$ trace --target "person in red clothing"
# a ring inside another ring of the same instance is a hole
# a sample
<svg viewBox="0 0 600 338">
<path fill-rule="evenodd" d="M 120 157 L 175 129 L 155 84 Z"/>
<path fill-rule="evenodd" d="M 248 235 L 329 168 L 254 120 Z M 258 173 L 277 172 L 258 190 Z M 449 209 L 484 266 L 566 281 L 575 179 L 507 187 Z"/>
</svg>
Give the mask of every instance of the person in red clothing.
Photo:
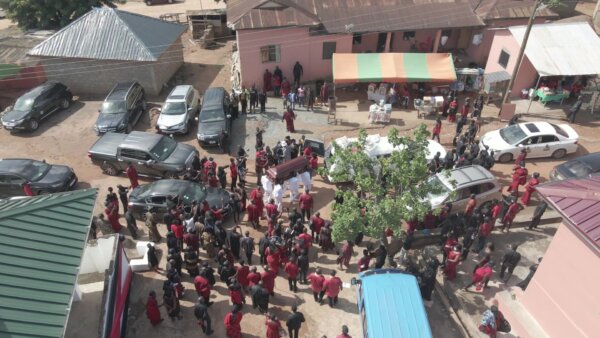
<svg viewBox="0 0 600 338">
<path fill-rule="evenodd" d="M 325 277 L 323 276 L 320 268 L 317 268 L 315 272 L 311 273 L 307 278 L 310 282 L 311 288 L 315 302 L 318 302 L 322 304 L 323 300 L 324 290 Z"/>
<path fill-rule="evenodd" d="M 353 252 L 353 245 L 354 243 L 350 240 L 348 240 L 346 244 L 344 244 L 340 253 L 340 254 L 337 259 L 340 266 L 340 269 L 343 269 L 343 264 L 347 268 L 349 268 L 350 259 L 351 259 Z"/>
<path fill-rule="evenodd" d="M 266 331 L 266 338 L 281 338 L 280 334 L 281 324 L 277 317 L 273 314 L 272 313 L 268 313 L 267 315 L 266 313 L 266 322 L 265 322 L 267 330 Z"/>
<path fill-rule="evenodd" d="M 473 273 L 472 279 L 471 283 L 464 287 L 465 292 L 470 287 L 477 283 L 476 290 L 480 291 L 482 287 L 486 287 L 490 279 L 493 275 L 493 268 L 495 264 L 494 262 L 490 260 L 483 266 L 475 269 Z"/>
<path fill-rule="evenodd" d="M 224 319 L 224 323 L 226 331 L 226 336 L 229 338 L 242 338 L 241 329 L 241 323 L 243 315 L 238 306 L 234 305 L 232 311 L 227 314 Z"/>
<path fill-rule="evenodd" d="M 286 77 L 283 77 L 281 85 L 281 96 L 283 97 L 287 97 L 290 92 L 291 88 L 290 84 Z"/>
<path fill-rule="evenodd" d="M 213 157 L 209 157 L 207 161 L 205 162 L 204 163 L 204 171 L 206 176 L 207 176 L 211 173 L 216 176 L 217 172 L 217 164 L 214 160 Z"/>
<path fill-rule="evenodd" d="M 265 69 L 265 71 L 263 75 L 263 90 L 266 92 L 268 92 L 272 90 L 272 73 L 267 69 Z"/>
<path fill-rule="evenodd" d="M 458 243 L 458 238 L 453 229 L 452 231 L 450 231 L 442 249 L 443 257 L 442 264 L 443 266 L 446 262 L 447 258 L 449 254 Z"/>
<path fill-rule="evenodd" d="M 256 207 L 257 206 L 260 218 L 263 218 L 263 214 L 264 204 L 263 198 L 264 192 L 262 187 L 260 185 L 251 191 L 250 197 L 250 200 L 255 202 Z"/>
<path fill-rule="evenodd" d="M 263 285 L 268 291 L 271 296 L 274 296 L 274 293 L 275 279 L 277 275 L 275 272 L 270 270 L 268 266 L 264 268 L 264 272 L 261 273 L 261 279 L 263 283 Z"/>
<path fill-rule="evenodd" d="M 526 148 L 522 148 L 520 152 L 516 159 L 515 160 L 514 164 L 516 165 L 514 166 L 519 166 L 525 160 L 527 156 L 527 150 Z"/>
<path fill-rule="evenodd" d="M 244 295 L 242 291 L 242 287 L 238 281 L 234 280 L 228 287 L 229 291 L 230 299 L 233 305 L 237 305 L 241 308 L 244 303 L 245 305 L 245 299 Z"/>
<path fill-rule="evenodd" d="M 311 210 L 313 206 L 313 199 L 309 192 L 309 189 L 305 189 L 304 193 L 300 195 L 299 200 L 299 206 L 301 210 L 302 217 L 302 221 L 307 220 L 309 219 L 311 214 Z"/>
<path fill-rule="evenodd" d="M 208 176 L 208 185 L 211 187 L 216 188 L 219 186 L 219 182 L 215 174 L 209 173 Z"/>
<path fill-rule="evenodd" d="M 460 262 L 460 260 L 462 253 L 462 246 L 458 243 L 448 254 L 446 262 L 444 269 L 444 273 L 446 276 L 447 280 L 451 281 L 456 278 L 457 267 Z"/>
<path fill-rule="evenodd" d="M 173 224 L 171 224 L 170 228 L 174 235 L 177 240 L 177 244 L 180 252 L 181 251 L 183 250 L 184 227 L 181 221 L 182 220 L 177 219 L 173 221 Z"/>
<path fill-rule="evenodd" d="M 261 281 L 261 274 L 258 273 L 256 267 L 252 267 L 250 270 L 250 272 L 248 274 L 248 287 L 252 287 L 254 285 L 258 284 L 259 281 Z"/>
<path fill-rule="evenodd" d="M 508 233 L 511 227 L 515 217 L 519 211 L 523 208 L 520 204 L 517 203 L 516 198 L 513 197 L 507 211 L 506 212 L 503 218 L 502 222 L 503 224 L 502 231 L 506 230 Z"/>
<path fill-rule="evenodd" d="M 295 257 L 291 257 L 293 258 L 285 265 L 284 270 L 287 273 L 288 277 L 288 282 L 290 291 L 297 292 L 297 278 L 299 270 L 297 263 L 297 261 Z"/>
<path fill-rule="evenodd" d="M 441 120 L 439 117 L 436 119 L 436 123 L 433 128 L 432 133 L 432 140 L 438 139 L 437 140 L 437 142 L 440 143 L 440 136 L 442 124 Z"/>
<path fill-rule="evenodd" d="M 533 193 L 536 189 L 536 186 L 540 183 L 539 178 L 540 174 L 538 172 L 534 172 L 532 177 L 529 181 L 525 187 L 525 191 L 521 199 L 521 203 L 522 202 L 524 206 L 527 206 L 530 201 L 531 197 Z"/>
<path fill-rule="evenodd" d="M 268 254 L 267 253 L 266 262 L 267 260 L 267 265 L 271 271 L 275 274 L 278 274 L 280 265 L 280 260 L 279 251 L 275 251 Z"/>
<path fill-rule="evenodd" d="M 286 130 L 291 133 L 295 133 L 294 120 L 296 116 L 294 112 L 293 111 L 291 106 L 290 105 L 284 113 L 282 118 L 282 122 L 285 121 L 286 125 Z"/>
<path fill-rule="evenodd" d="M 477 253 L 482 251 L 484 247 L 488 237 L 491 233 L 493 229 L 495 222 L 496 221 L 491 218 L 486 216 L 485 218 L 484 216 L 484 222 L 480 225 L 478 235 L 478 242 L 477 246 L 472 251 Z"/>
<path fill-rule="evenodd" d="M 298 242 L 301 246 L 301 249 L 306 250 L 308 253 L 312 245 L 313 238 L 309 233 L 308 235 L 307 229 L 303 227 L 302 229 L 302 233 L 298 236 Z"/>
<path fill-rule="evenodd" d="M 130 181 L 130 188 L 131 190 L 139 186 L 138 177 L 138 173 L 136 169 L 133 165 L 132 162 L 128 162 L 128 166 L 126 170 L 126 174 L 128 177 Z"/>
<path fill-rule="evenodd" d="M 471 194 L 469 199 L 467 203 L 465 208 L 464 215 L 466 217 L 470 217 L 473 213 L 474 210 L 477 205 L 476 196 L 476 194 Z"/>
<path fill-rule="evenodd" d="M 516 165 L 513 169 L 512 179 L 511 183 L 507 189 L 507 192 L 513 192 L 514 196 L 518 196 L 519 179 L 521 174 L 521 172 L 516 170 L 520 169 L 521 168 L 517 166 Z"/>
<path fill-rule="evenodd" d="M 342 282 L 340 278 L 336 276 L 336 271 L 332 269 L 331 273 L 331 277 L 324 282 L 324 286 L 325 293 L 328 298 L 329 306 L 332 307 L 337 304 L 338 298 L 339 293 L 343 288 Z"/>
<path fill-rule="evenodd" d="M 22 184 L 23 192 L 25 195 L 26 196 L 34 196 L 34 194 L 30 184 L 28 183 L 30 182 L 26 182 Z"/>
<path fill-rule="evenodd" d="M 305 146 L 303 150 L 303 156 L 309 158 L 312 156 L 312 148 L 309 146 Z"/>
<path fill-rule="evenodd" d="M 343 325 L 342 328 L 342 333 L 335 338 L 353 338 L 348 334 L 349 332 L 349 330 L 347 326 L 345 325 Z"/>
<path fill-rule="evenodd" d="M 248 289 L 249 285 L 249 276 L 250 270 L 248 266 L 246 265 L 244 260 L 240 260 L 239 263 L 240 267 L 237 267 L 236 278 L 239 283 L 245 291 Z"/>
<path fill-rule="evenodd" d="M 311 218 L 310 221 L 309 226 L 311 230 L 311 235 L 317 243 L 319 241 L 319 237 L 321 230 L 326 222 L 320 217 L 320 212 L 316 212 Z"/>
<path fill-rule="evenodd" d="M 517 170 L 518 174 L 519 172 L 519 185 L 520 185 L 524 186 L 527 182 L 528 170 L 525 166 L 525 163 L 522 161 L 520 164 L 518 169 Z"/>
<path fill-rule="evenodd" d="M 275 200 L 272 198 L 271 198 L 265 207 L 266 211 L 267 219 L 272 219 L 273 217 L 277 218 L 278 214 L 277 205 L 275 204 Z"/>
<path fill-rule="evenodd" d="M 492 202 L 492 206 L 490 214 L 491 224 L 494 225 L 495 225 L 496 221 L 500 215 L 503 206 L 501 202 L 496 199 L 495 198 Z"/>
<path fill-rule="evenodd" d="M 194 279 L 194 285 L 197 292 L 199 296 L 204 298 L 205 301 L 208 306 L 212 304 L 213 303 L 209 301 L 210 297 L 211 286 L 209 282 L 206 278 L 201 275 L 197 275 Z"/>
<path fill-rule="evenodd" d="M 450 101 L 448 113 L 448 121 L 451 122 L 455 122 L 456 118 L 458 104 L 456 99 L 453 99 L 451 103 Z"/>
<path fill-rule="evenodd" d="M 315 176 L 317 174 L 318 164 L 318 157 L 316 153 L 312 153 L 309 163 L 311 170 L 311 176 Z"/>
<path fill-rule="evenodd" d="M 256 202 L 252 199 L 251 202 L 247 207 L 248 222 L 251 224 L 254 229 L 256 229 L 260 228 L 259 219 L 260 219 L 260 215 L 258 207 L 256 206 Z"/>
<path fill-rule="evenodd" d="M 230 163 L 229 167 L 230 171 L 231 183 L 230 188 L 233 193 L 235 191 L 238 177 L 238 174 L 237 165 L 234 158 L 230 158 Z"/>
<path fill-rule="evenodd" d="M 361 272 L 365 271 L 369 269 L 370 259 L 371 261 L 371 256 L 368 250 L 364 248 L 363 253 L 363 257 L 360 258 L 358 262 L 358 271 Z"/>
<path fill-rule="evenodd" d="M 155 326 L 162 322 L 163 320 L 161 316 L 158 304 L 156 297 L 156 293 L 154 291 L 150 291 L 149 294 L 146 305 L 146 314 L 152 325 Z"/>
<path fill-rule="evenodd" d="M 114 233 L 118 233 L 122 230 L 122 226 L 119 221 L 118 207 L 118 203 L 115 205 L 114 203 L 107 201 L 105 204 L 105 210 L 104 210 L 106 217 L 108 220 Z"/>
<path fill-rule="evenodd" d="M 461 116 L 465 118 L 468 116 L 470 108 L 470 98 L 466 98 L 465 102 L 461 109 Z"/>
</svg>

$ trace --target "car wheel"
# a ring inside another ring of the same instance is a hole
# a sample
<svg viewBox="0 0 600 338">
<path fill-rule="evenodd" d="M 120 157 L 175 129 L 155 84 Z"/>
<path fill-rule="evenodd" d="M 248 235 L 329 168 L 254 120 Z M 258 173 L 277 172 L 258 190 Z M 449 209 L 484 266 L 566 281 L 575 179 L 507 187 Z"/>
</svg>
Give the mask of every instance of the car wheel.
<svg viewBox="0 0 600 338">
<path fill-rule="evenodd" d="M 39 127 L 39 121 L 38 123 L 37 119 L 34 118 L 29 121 L 29 129 L 33 131 L 37 130 Z"/>
<path fill-rule="evenodd" d="M 565 149 L 559 149 L 555 151 L 554 151 L 551 156 L 552 158 L 557 159 L 563 158 L 566 154 L 566 153 Z"/>
<path fill-rule="evenodd" d="M 499 162 L 505 163 L 508 162 L 512 161 L 513 157 L 514 156 L 510 153 L 504 153 L 506 154 L 502 154 L 499 158 Z"/>
<path fill-rule="evenodd" d="M 109 163 L 104 163 L 101 168 L 104 173 L 110 176 L 115 176 L 119 173 L 118 172 L 115 166 Z"/>
<path fill-rule="evenodd" d="M 63 109 L 65 109 L 69 108 L 70 104 L 70 100 L 65 98 L 62 103 L 62 105 L 61 105 Z"/>
<path fill-rule="evenodd" d="M 167 179 L 177 179 L 179 178 L 177 174 L 173 172 L 165 172 L 163 176 Z"/>
</svg>

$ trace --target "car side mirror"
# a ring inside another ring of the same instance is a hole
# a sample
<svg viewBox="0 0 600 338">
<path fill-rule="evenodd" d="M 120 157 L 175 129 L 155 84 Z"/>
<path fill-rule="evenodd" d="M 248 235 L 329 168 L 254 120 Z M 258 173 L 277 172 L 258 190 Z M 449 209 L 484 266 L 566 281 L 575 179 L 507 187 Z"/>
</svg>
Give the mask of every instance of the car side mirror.
<svg viewBox="0 0 600 338">
<path fill-rule="evenodd" d="M 518 146 L 519 148 L 523 148 L 523 144 L 519 144 Z"/>
<path fill-rule="evenodd" d="M 156 161 L 152 159 L 150 159 L 146 161 L 146 164 L 149 165 L 154 164 Z"/>
<path fill-rule="evenodd" d="M 229 120 L 232 116 L 230 114 L 227 114 L 226 116 Z"/>
</svg>

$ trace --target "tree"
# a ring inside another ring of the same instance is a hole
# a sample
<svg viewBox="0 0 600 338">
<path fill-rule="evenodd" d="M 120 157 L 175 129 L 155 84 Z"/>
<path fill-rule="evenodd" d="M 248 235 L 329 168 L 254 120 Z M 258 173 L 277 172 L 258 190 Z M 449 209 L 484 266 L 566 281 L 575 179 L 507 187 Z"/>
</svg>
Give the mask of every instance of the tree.
<svg viewBox="0 0 600 338">
<path fill-rule="evenodd" d="M 343 199 L 343 203 L 334 205 L 332 219 L 334 224 L 333 236 L 336 241 L 351 239 L 360 231 L 372 237 L 379 238 L 389 226 L 397 236 L 401 230 L 402 220 L 423 219 L 431 209 L 429 203 L 425 202 L 429 193 L 440 193 L 441 188 L 422 183 L 429 177 L 427 154 L 429 133 L 424 123 L 415 129 L 412 136 L 400 136 L 397 129 L 393 128 L 388 133 L 389 142 L 397 149 L 390 156 L 374 159 L 369 157 L 364 151 L 367 135 L 365 130 L 360 131 L 358 141 L 345 148 L 341 148 L 334 142 L 334 153 L 328 162 L 335 163 L 335 171 L 329 172 L 327 168 L 321 168 L 321 174 L 330 176 L 334 182 L 352 181 L 350 189 L 342 189 L 337 192 Z"/>
<path fill-rule="evenodd" d="M 22 29 L 55 29 L 62 28 L 89 11 L 94 7 L 99 7 L 106 6 L 112 8 L 116 7 L 115 0 L 0 0 L 0 7 L 5 9 L 7 17 L 17 23 Z"/>
</svg>

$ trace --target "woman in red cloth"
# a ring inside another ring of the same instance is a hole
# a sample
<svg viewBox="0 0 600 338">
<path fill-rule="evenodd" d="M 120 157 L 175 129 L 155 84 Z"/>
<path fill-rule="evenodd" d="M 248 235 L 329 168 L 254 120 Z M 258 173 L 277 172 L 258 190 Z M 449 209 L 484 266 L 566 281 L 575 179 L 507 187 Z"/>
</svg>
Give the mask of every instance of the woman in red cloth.
<svg viewBox="0 0 600 338">
<path fill-rule="evenodd" d="M 453 99 L 451 103 L 450 101 L 448 113 L 448 121 L 451 122 L 455 122 L 456 118 L 458 104 L 456 100 L 457 99 Z"/>
<path fill-rule="evenodd" d="M 339 257 L 337 259 L 340 266 L 340 270 L 344 269 L 343 268 L 342 265 L 346 266 L 347 269 L 349 266 L 350 260 L 352 256 L 353 252 L 353 242 L 349 239 L 346 244 L 342 247 L 342 250 Z"/>
<path fill-rule="evenodd" d="M 107 201 L 105 205 L 105 210 L 104 210 L 106 217 L 108 220 L 114 232 L 115 233 L 119 233 L 122 227 L 122 226 L 119 221 L 118 207 L 118 203 L 115 207 L 115 204 L 108 201 Z"/>
<path fill-rule="evenodd" d="M 453 249 L 450 253 L 449 251 L 444 270 L 444 274 L 446 275 L 447 280 L 451 281 L 456 278 L 457 267 L 460 262 L 460 259 L 462 251 L 462 246 L 458 243 Z"/>
<path fill-rule="evenodd" d="M 277 317 L 273 314 L 269 313 L 266 316 L 266 328 L 267 326 L 266 337 L 269 338 L 280 338 L 281 336 L 280 334 L 281 324 Z"/>
<path fill-rule="evenodd" d="M 282 118 L 282 122 L 285 121 L 286 123 L 286 128 L 288 132 L 293 133 L 295 132 L 294 121 L 295 117 L 295 113 L 293 111 L 291 107 L 288 107 Z"/>
<path fill-rule="evenodd" d="M 232 311 L 227 314 L 224 319 L 224 323 L 226 330 L 226 334 L 228 338 L 242 338 L 241 329 L 241 323 L 243 315 L 239 310 L 240 310 L 238 306 L 234 305 Z"/>
<path fill-rule="evenodd" d="M 461 109 L 461 116 L 466 118 L 468 116 L 470 108 L 470 98 L 466 98 L 465 102 Z"/>
<path fill-rule="evenodd" d="M 252 191 L 250 195 L 250 199 L 255 202 L 255 204 L 258 209 L 259 217 L 263 218 L 264 207 L 264 203 L 263 198 L 264 194 L 263 190 L 261 186 L 259 186 L 252 190 Z"/>
<path fill-rule="evenodd" d="M 146 306 L 146 314 L 152 325 L 155 326 L 162 322 L 163 320 L 161 317 L 160 311 L 158 305 L 158 303 L 156 299 L 156 294 L 154 291 L 150 291 L 147 301 Z"/>
<path fill-rule="evenodd" d="M 532 177 L 529 181 L 525 187 L 525 192 L 522 197 L 521 200 L 524 206 L 527 206 L 530 200 L 533 193 L 536 189 L 535 187 L 540 183 L 539 178 L 540 174 L 538 172 L 534 172 Z"/>
</svg>

